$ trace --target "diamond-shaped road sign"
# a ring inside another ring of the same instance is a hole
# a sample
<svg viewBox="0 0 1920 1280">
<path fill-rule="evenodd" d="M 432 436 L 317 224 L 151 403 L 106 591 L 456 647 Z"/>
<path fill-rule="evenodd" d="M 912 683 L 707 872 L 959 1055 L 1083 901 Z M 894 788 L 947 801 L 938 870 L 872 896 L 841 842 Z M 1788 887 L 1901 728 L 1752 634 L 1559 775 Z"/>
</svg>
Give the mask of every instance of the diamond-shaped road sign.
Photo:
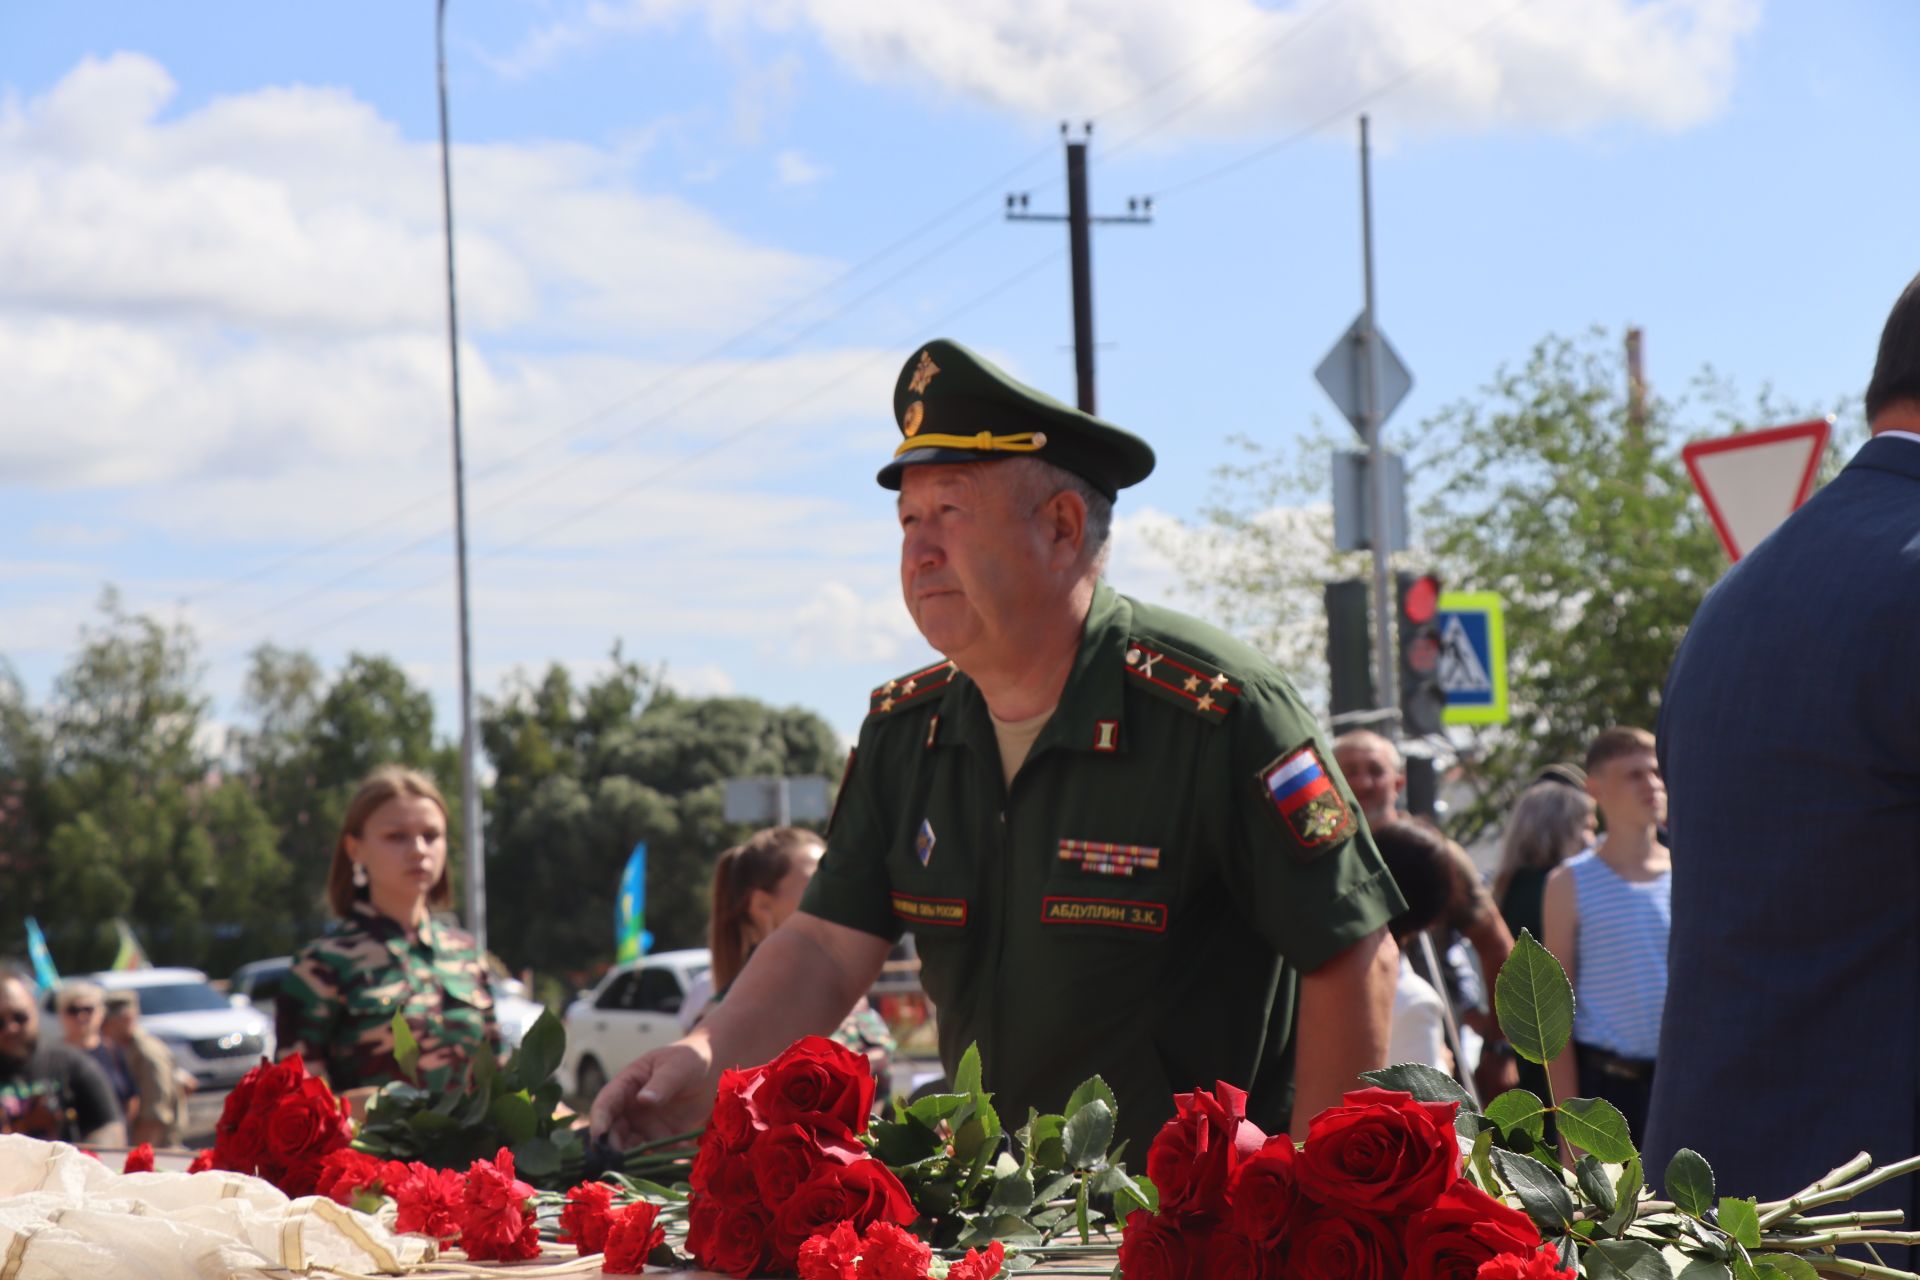
<svg viewBox="0 0 1920 1280">
<path fill-rule="evenodd" d="M 1789 517 L 1808 497 L 1829 437 L 1829 421 L 1817 420 L 1690 444 L 1682 449 L 1683 460 L 1731 560 L 1737 561 Z"/>
<path fill-rule="evenodd" d="M 1359 355 L 1362 318 L 1358 316 L 1316 369 L 1315 378 L 1365 441 L 1364 400 L 1361 382 L 1363 365 Z M 1384 422 L 1408 394 L 1412 385 L 1412 376 L 1377 326 L 1373 337 L 1378 349 L 1379 389 L 1378 421 Z"/>
</svg>

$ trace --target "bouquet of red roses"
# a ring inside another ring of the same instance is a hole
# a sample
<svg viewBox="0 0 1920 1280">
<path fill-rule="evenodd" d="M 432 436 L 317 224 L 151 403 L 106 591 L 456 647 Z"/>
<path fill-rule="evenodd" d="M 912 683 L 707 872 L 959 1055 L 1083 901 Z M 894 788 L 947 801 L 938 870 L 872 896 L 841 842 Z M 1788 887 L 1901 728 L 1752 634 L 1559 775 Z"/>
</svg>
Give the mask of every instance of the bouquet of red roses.
<svg viewBox="0 0 1920 1280">
<path fill-rule="evenodd" d="M 1379 1088 L 1360 1090 L 1313 1119 L 1301 1150 L 1285 1135 L 1269 1138 L 1245 1117 L 1245 1092 L 1221 1082 L 1213 1093 L 1198 1091 L 1176 1097 L 1176 1115 L 1159 1132 L 1148 1154 L 1148 1174 L 1159 1194 L 1158 1212 L 1135 1211 L 1127 1220 L 1119 1257 L 1124 1280 L 1277 1280 L 1279 1276 L 1342 1277 L 1351 1280 L 1554 1280 L 1572 1275 L 1529 1217 L 1489 1195 L 1466 1178 L 1456 1128 L 1457 1103 L 1420 1102 L 1409 1093 Z"/>
<path fill-rule="evenodd" d="M 325 1080 L 309 1074 L 300 1055 L 291 1054 L 275 1065 L 263 1062 L 248 1072 L 228 1096 L 217 1124 L 210 1167 L 258 1176 L 294 1197 L 314 1194 L 324 1157 L 349 1145 L 353 1134 L 348 1104 L 336 1097 Z"/>
<path fill-rule="evenodd" d="M 712 1117 L 692 1165 L 688 1250 L 701 1266 L 741 1278 L 764 1271 L 793 1274 L 801 1246 L 815 1235 L 830 1233 L 842 1223 L 861 1233 L 877 1222 L 909 1227 L 919 1215 L 903 1185 L 885 1163 L 869 1154 L 861 1139 L 867 1128 L 875 1087 L 866 1057 L 823 1037 L 808 1036 L 763 1067 L 723 1072 Z"/>
</svg>

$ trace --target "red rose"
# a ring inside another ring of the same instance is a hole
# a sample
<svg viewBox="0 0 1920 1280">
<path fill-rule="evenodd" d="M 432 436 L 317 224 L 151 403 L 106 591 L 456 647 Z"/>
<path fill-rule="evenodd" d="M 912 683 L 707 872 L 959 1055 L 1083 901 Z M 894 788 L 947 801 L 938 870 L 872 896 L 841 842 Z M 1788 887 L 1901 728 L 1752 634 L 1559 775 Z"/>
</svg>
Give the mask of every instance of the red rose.
<svg viewBox="0 0 1920 1280">
<path fill-rule="evenodd" d="M 123 1173 L 128 1174 L 153 1171 L 155 1166 L 152 1144 L 143 1142 L 129 1151 L 123 1165 Z"/>
<path fill-rule="evenodd" d="M 953 1262 L 949 1268 L 947 1280 L 993 1280 L 1000 1275 L 1004 1264 L 1004 1247 L 999 1241 L 990 1242 L 984 1253 L 969 1249 L 964 1257 Z"/>
<path fill-rule="evenodd" d="M 636 1201 L 627 1205 L 614 1214 L 605 1239 L 605 1258 L 603 1262 L 603 1273 L 622 1275 L 637 1275 L 643 1273 L 648 1256 L 665 1241 L 665 1229 L 655 1225 L 658 1207 L 645 1201 Z"/>
<path fill-rule="evenodd" d="M 866 1131 L 875 1089 L 868 1058 L 822 1036 L 806 1036 L 766 1066 L 766 1075 L 753 1097 L 754 1110 L 770 1125 L 794 1123 L 814 1129 L 831 1120 L 854 1135 Z"/>
<path fill-rule="evenodd" d="M 1462 1179 L 1444 1193 L 1434 1207 L 1411 1216 L 1404 1232 L 1409 1277 L 1419 1280 L 1474 1280 L 1483 1262 L 1508 1254 L 1525 1258 L 1537 1253 L 1542 1244 L 1541 1234 L 1529 1216 L 1511 1208 Z"/>
<path fill-rule="evenodd" d="M 723 1071 L 719 1082 L 714 1109 L 707 1132 L 714 1135 L 730 1150 L 744 1149 L 766 1125 L 756 1110 L 754 1098 L 766 1075 L 766 1067 L 746 1071 L 729 1069 Z"/>
<path fill-rule="evenodd" d="M 801 1244 L 797 1257 L 797 1273 L 800 1280 L 857 1280 L 856 1266 L 861 1247 L 860 1235 L 850 1223 L 840 1222 L 828 1233 L 817 1234 Z"/>
<path fill-rule="evenodd" d="M 737 1277 L 747 1277 L 763 1269 L 785 1272 L 794 1269 L 792 1256 L 769 1265 L 771 1224 L 765 1210 L 756 1204 L 721 1209 L 711 1225 L 708 1256 L 695 1258 L 710 1269 Z"/>
<path fill-rule="evenodd" d="M 317 1194 L 317 1187 L 322 1168 L 322 1156 L 306 1155 L 300 1157 L 284 1169 L 278 1171 L 272 1181 L 287 1196 L 296 1199 Z"/>
<path fill-rule="evenodd" d="M 1476 1280 L 1575 1280 L 1575 1272 L 1564 1267 L 1556 1250 L 1545 1248 L 1531 1255 L 1502 1254 L 1482 1263 L 1476 1275 Z"/>
<path fill-rule="evenodd" d="M 501 1147 L 493 1161 L 475 1160 L 466 1175 L 464 1196 L 460 1209 L 460 1246 L 471 1260 L 519 1261 L 539 1256 L 540 1250 L 538 1231 L 530 1203 L 535 1189 L 515 1176 L 513 1157 L 509 1150 Z"/>
<path fill-rule="evenodd" d="M 1233 1230 L 1269 1249 L 1277 1247 L 1284 1239 L 1299 1199 L 1295 1174 L 1296 1151 L 1290 1138 L 1285 1135 L 1269 1139 L 1259 1151 L 1239 1165 L 1229 1185 L 1230 1221 Z"/>
<path fill-rule="evenodd" d="M 1128 1215 L 1118 1253 L 1120 1272 L 1128 1280 L 1201 1280 L 1200 1260 L 1205 1248 L 1205 1231 L 1185 1231 L 1177 1220 L 1165 1215 L 1150 1215 L 1140 1209 Z"/>
<path fill-rule="evenodd" d="M 586 1255 L 602 1252 L 605 1248 L 612 1210 L 613 1187 L 604 1183 L 590 1182 L 576 1185 L 566 1193 L 566 1202 L 560 1215 L 560 1243 L 576 1243 L 578 1255 Z"/>
<path fill-rule="evenodd" d="M 396 1231 L 423 1234 L 445 1241 L 460 1234 L 460 1212 L 465 1196 L 465 1180 L 457 1171 L 433 1169 L 419 1162 L 413 1162 L 405 1166 L 405 1177 L 396 1177 L 390 1170 L 385 1180 L 386 1191 L 395 1199 L 397 1208 Z"/>
<path fill-rule="evenodd" d="M 791 1270 L 801 1244 L 813 1236 L 828 1231 L 838 1222 L 847 1221 L 863 1232 L 875 1222 L 884 1221 L 909 1227 L 919 1215 L 897 1177 L 879 1160 L 867 1157 L 848 1165 L 824 1164 L 780 1207 L 773 1231 L 773 1258 Z"/>
<path fill-rule="evenodd" d="M 1290 1280 L 1388 1280 L 1402 1275 L 1402 1250 L 1393 1230 L 1379 1217 L 1368 1214 L 1348 1216 L 1336 1210 L 1322 1208 L 1306 1215 L 1293 1229 L 1283 1270 Z"/>
<path fill-rule="evenodd" d="M 690 1172 L 690 1183 L 697 1194 L 711 1197 L 728 1206 L 761 1202 L 756 1185 L 750 1147 L 746 1153 L 727 1151 L 719 1141 L 707 1141 L 703 1139 Z"/>
<path fill-rule="evenodd" d="M 204 1148 L 196 1153 L 188 1168 L 188 1173 L 197 1173 L 213 1170 L 215 1166 L 215 1153 L 213 1148 Z"/>
<path fill-rule="evenodd" d="M 1278 1261 L 1275 1251 L 1235 1231 L 1222 1230 L 1212 1234 L 1201 1270 L 1208 1280 L 1270 1280 L 1278 1275 Z"/>
<path fill-rule="evenodd" d="M 930 1246 L 894 1223 L 881 1221 L 868 1227 L 862 1239 L 859 1272 L 860 1280 L 927 1280 L 933 1254 Z"/>
<path fill-rule="evenodd" d="M 329 1153 L 321 1159 L 313 1193 L 329 1198 L 344 1206 L 353 1207 L 360 1191 L 379 1191 L 387 1162 L 345 1146 Z"/>
<path fill-rule="evenodd" d="M 865 1148 L 845 1130 L 836 1125 L 829 1125 L 813 1132 L 798 1125 L 788 1124 L 769 1129 L 759 1135 L 743 1157 L 731 1156 L 726 1158 L 744 1162 L 751 1171 L 754 1186 L 761 1202 L 770 1205 L 782 1203 L 823 1164 L 849 1165 L 865 1157 Z"/>
<path fill-rule="evenodd" d="M 1300 1189 L 1319 1202 L 1377 1216 L 1413 1213 L 1431 1206 L 1460 1176 L 1462 1161 L 1454 1126 L 1457 1103 L 1421 1103 L 1405 1092 L 1373 1088 L 1345 1094 L 1345 1105 L 1328 1109 L 1312 1119 L 1296 1171 Z"/>
<path fill-rule="evenodd" d="M 307 1076 L 291 1091 L 277 1099 L 267 1121 L 265 1147 L 260 1159 L 262 1170 L 287 1170 L 309 1161 L 315 1162 L 334 1150 L 347 1146 L 352 1137 L 349 1107 L 334 1095 L 324 1080 Z M 282 1186 L 292 1196 L 311 1192 L 311 1182 L 301 1191 Z"/>
<path fill-rule="evenodd" d="M 1238 1162 L 1259 1150 L 1266 1140 L 1264 1133 L 1245 1118 L 1245 1091 L 1219 1081 L 1213 1093 L 1201 1090 L 1175 1096 L 1176 1115 L 1162 1126 L 1147 1155 L 1147 1173 L 1161 1193 L 1160 1212 L 1182 1218 L 1219 1216 L 1227 1210 L 1227 1188 Z"/>
</svg>

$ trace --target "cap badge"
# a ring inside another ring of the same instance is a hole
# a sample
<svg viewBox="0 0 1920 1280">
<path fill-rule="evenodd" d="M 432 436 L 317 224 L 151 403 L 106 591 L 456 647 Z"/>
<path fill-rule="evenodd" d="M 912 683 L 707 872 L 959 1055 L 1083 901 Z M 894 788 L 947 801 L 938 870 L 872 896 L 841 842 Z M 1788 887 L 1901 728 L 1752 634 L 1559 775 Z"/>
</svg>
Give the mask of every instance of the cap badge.
<svg viewBox="0 0 1920 1280">
<path fill-rule="evenodd" d="M 910 438 L 917 434 L 921 427 L 924 416 L 924 404 L 917 400 L 910 403 L 906 408 L 903 414 L 902 428 L 904 435 Z"/>
<path fill-rule="evenodd" d="M 928 353 L 924 349 L 920 355 L 913 374 L 908 385 L 909 391 L 916 395 L 924 394 L 933 377 L 941 371 L 933 362 Z"/>
</svg>

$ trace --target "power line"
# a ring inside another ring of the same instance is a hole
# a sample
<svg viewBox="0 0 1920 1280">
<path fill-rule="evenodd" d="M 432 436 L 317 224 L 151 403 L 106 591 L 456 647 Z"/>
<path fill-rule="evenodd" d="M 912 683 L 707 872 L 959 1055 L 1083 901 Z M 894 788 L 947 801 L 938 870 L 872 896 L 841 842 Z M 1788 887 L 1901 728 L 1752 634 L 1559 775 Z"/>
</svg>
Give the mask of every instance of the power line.
<svg viewBox="0 0 1920 1280">
<path fill-rule="evenodd" d="M 785 418 L 795 408 L 818 399 L 893 355 L 887 354 L 865 358 L 806 393 L 720 439 L 584 507 L 580 507 L 513 542 L 474 552 L 476 559 L 493 559 L 525 548 L 581 520 L 675 476 L 708 457 Z M 989 302 L 1061 259 L 1065 250 L 1054 249 L 929 324 L 919 326 L 890 345 L 901 346 L 924 333 L 926 328 L 939 328 Z M 447 574 L 438 572 L 295 633 L 284 643 L 291 644 L 319 635 L 355 618 L 406 597 L 443 585 Z M 224 650 L 221 657 L 242 656 L 263 640 Z"/>
<path fill-rule="evenodd" d="M 1155 193 L 1158 199 L 1211 182 L 1278 152 L 1349 116 L 1359 108 L 1400 89 L 1474 41 L 1533 0 L 1517 0 L 1514 4 L 1495 14 L 1448 45 L 1385 83 L 1356 97 L 1312 123 L 1226 163 L 1166 187 Z"/>
</svg>

